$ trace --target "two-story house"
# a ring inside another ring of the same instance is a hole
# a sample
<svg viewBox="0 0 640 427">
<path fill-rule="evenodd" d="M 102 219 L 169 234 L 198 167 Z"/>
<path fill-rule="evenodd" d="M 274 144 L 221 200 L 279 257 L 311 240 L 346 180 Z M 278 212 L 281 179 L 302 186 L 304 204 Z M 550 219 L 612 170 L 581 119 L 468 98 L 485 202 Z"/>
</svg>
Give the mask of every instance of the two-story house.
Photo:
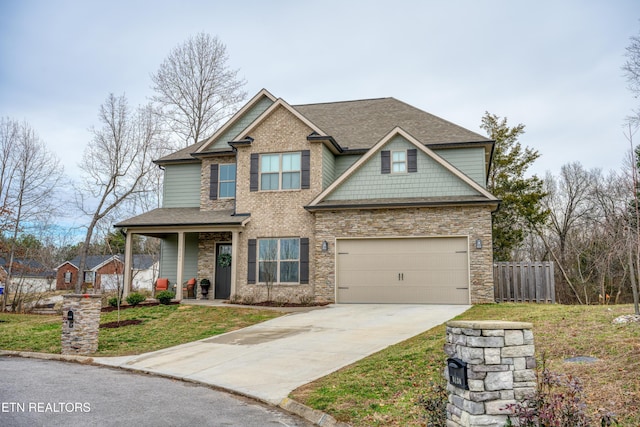
<svg viewBox="0 0 640 427">
<path fill-rule="evenodd" d="M 210 138 L 155 161 L 165 171 L 163 206 L 115 225 L 127 233 L 127 263 L 131 262 L 130 244 L 133 233 L 161 238 L 160 277 L 167 277 L 171 283 L 183 283 L 190 278 L 209 279 L 212 284 L 208 297 L 219 299 L 259 293 L 264 300 L 266 284 L 272 289 L 271 297 L 349 303 L 436 303 L 467 304 L 493 301 L 491 214 L 500 202 L 485 189 L 494 141 L 390 97 L 386 98 L 292 106 L 263 89 Z M 177 286 L 177 299 L 182 299 L 182 286 Z"/>
</svg>

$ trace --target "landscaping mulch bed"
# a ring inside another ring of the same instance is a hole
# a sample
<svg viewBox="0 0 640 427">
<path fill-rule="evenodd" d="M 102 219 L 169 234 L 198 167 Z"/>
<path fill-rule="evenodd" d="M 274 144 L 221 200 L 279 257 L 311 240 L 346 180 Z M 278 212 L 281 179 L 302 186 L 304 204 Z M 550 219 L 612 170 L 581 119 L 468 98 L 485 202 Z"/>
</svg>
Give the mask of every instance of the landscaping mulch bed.
<svg viewBox="0 0 640 427">
<path fill-rule="evenodd" d="M 258 306 L 267 307 L 308 307 L 325 306 L 331 304 L 331 302 L 324 302 L 307 304 L 295 303 L 287 302 L 283 303 L 272 301 L 268 301 L 256 302 L 248 304 L 248 303 L 239 302 L 225 301 L 225 303 L 232 305 Z"/>
<path fill-rule="evenodd" d="M 143 320 L 137 319 L 130 319 L 128 320 L 124 320 L 105 323 L 99 325 L 99 328 L 117 328 L 132 325 L 142 324 Z"/>
</svg>

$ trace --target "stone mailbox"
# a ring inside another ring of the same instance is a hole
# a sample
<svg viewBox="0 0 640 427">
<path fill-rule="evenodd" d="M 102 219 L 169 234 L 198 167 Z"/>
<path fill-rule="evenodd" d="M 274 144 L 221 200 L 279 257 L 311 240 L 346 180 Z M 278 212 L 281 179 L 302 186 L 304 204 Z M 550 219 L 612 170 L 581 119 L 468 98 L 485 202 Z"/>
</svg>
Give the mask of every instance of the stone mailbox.
<svg viewBox="0 0 640 427">
<path fill-rule="evenodd" d="M 536 389 L 535 350 L 531 323 L 495 321 L 451 321 L 447 323 L 445 351 L 448 357 L 446 370 L 449 383 L 447 387 L 449 398 L 447 409 L 447 427 L 459 427 L 502 426 L 506 424 L 509 413 L 507 406 L 524 400 L 534 394 Z"/>
<path fill-rule="evenodd" d="M 62 354 L 69 355 L 91 354 L 96 352 L 98 348 L 98 335 L 100 319 L 101 305 L 101 294 L 66 294 L 64 296 L 62 311 L 63 315 L 62 338 Z"/>
</svg>

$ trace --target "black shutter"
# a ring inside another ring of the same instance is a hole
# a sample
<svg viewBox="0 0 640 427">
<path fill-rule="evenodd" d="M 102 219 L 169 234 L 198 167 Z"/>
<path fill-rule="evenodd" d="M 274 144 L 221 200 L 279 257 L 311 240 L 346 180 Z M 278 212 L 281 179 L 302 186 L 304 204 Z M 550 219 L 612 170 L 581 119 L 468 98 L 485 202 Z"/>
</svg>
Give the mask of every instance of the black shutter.
<svg viewBox="0 0 640 427">
<path fill-rule="evenodd" d="M 304 150 L 301 154 L 301 189 L 310 189 L 310 150 Z"/>
<path fill-rule="evenodd" d="M 259 154 L 252 152 L 250 162 L 250 191 L 258 191 L 259 187 Z"/>
<path fill-rule="evenodd" d="M 210 164 L 210 187 L 209 196 L 210 200 L 216 200 L 218 197 L 218 171 L 219 167 L 218 164 Z"/>
<path fill-rule="evenodd" d="M 390 151 L 381 151 L 381 173 L 384 174 L 388 174 L 391 172 Z"/>
<path fill-rule="evenodd" d="M 407 165 L 408 173 L 413 173 L 417 172 L 417 149 L 410 149 L 408 150 L 407 151 L 407 159 L 408 163 Z"/>
<path fill-rule="evenodd" d="M 256 247 L 257 243 L 256 239 L 248 239 L 248 263 L 247 284 L 256 284 Z"/>
<path fill-rule="evenodd" d="M 309 284 L 309 238 L 300 238 L 300 284 Z"/>
</svg>

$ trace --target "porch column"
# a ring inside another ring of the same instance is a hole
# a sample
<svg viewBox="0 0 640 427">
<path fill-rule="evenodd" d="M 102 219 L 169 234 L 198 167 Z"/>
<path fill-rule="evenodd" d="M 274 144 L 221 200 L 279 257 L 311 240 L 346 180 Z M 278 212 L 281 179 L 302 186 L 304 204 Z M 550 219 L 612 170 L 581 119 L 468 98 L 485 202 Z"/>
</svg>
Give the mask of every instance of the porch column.
<svg viewBox="0 0 640 427">
<path fill-rule="evenodd" d="M 175 298 L 178 300 L 182 300 L 182 294 L 183 272 L 184 268 L 185 246 L 185 232 L 178 232 L 178 246 L 177 261 L 176 294 Z"/>
<path fill-rule="evenodd" d="M 231 282 L 230 295 L 236 295 L 236 282 L 237 262 L 237 258 L 239 239 L 239 231 L 233 229 L 232 234 L 232 243 L 231 266 Z"/>
<path fill-rule="evenodd" d="M 123 301 L 129 294 L 131 289 L 132 273 L 132 251 L 133 253 L 132 241 L 133 233 L 129 231 L 126 234 L 125 248 L 124 261 L 123 284 Z"/>
</svg>

